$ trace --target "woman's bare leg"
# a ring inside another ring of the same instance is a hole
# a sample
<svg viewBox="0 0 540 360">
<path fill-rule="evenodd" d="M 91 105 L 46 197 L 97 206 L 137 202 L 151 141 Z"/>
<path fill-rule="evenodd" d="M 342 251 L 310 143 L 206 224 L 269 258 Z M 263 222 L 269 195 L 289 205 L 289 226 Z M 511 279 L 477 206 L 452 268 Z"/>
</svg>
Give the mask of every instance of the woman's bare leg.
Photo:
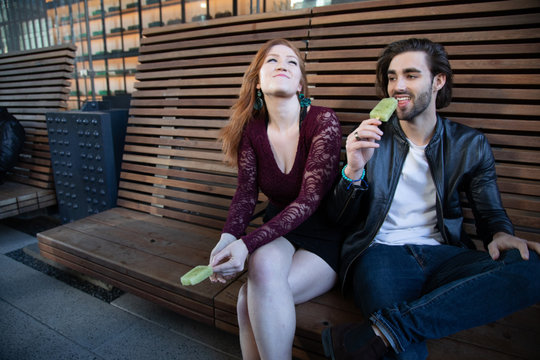
<svg viewBox="0 0 540 360">
<path fill-rule="evenodd" d="M 242 353 L 244 359 L 290 359 L 292 355 L 292 345 L 296 324 L 295 304 L 307 301 L 327 291 L 332 288 L 337 278 L 336 274 L 326 262 L 314 254 L 304 250 L 295 251 L 292 245 L 285 238 L 280 238 L 260 248 L 251 255 L 249 262 L 248 282 L 240 290 L 237 307 Z"/>
</svg>

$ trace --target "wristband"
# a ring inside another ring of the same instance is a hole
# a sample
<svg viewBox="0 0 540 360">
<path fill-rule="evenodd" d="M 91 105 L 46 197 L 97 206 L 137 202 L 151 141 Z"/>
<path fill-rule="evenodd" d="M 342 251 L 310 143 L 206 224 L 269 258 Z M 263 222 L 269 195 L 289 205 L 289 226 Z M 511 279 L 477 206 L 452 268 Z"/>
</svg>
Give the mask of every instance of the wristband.
<svg viewBox="0 0 540 360">
<path fill-rule="evenodd" d="M 354 180 L 350 178 L 345 175 L 345 169 L 347 168 L 348 164 L 346 164 L 342 169 L 342 177 L 346 180 L 350 182 L 349 186 L 346 188 L 349 189 L 352 184 L 356 182 L 359 182 L 363 180 L 365 176 L 365 167 L 363 170 L 361 177 L 358 179 Z"/>
</svg>

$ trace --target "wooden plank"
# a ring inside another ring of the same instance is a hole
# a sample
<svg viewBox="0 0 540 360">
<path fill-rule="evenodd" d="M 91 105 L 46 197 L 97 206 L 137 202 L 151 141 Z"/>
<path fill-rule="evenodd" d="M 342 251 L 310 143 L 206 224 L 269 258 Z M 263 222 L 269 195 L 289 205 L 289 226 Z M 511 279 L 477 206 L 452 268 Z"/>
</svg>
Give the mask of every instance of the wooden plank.
<svg viewBox="0 0 540 360">
<path fill-rule="evenodd" d="M 238 28 L 232 29 L 231 33 L 227 32 L 231 29 L 220 29 L 220 32 L 224 30 L 224 35 L 204 38 L 197 38 L 190 40 L 183 39 L 179 41 L 177 36 L 175 36 L 175 41 L 152 45 L 150 44 L 142 48 L 141 54 L 160 52 L 166 52 L 172 50 L 198 48 L 210 48 L 216 46 L 222 46 L 227 43 L 235 46 L 242 43 L 246 43 L 254 41 L 267 40 L 277 38 L 290 38 L 292 39 L 305 36 L 309 22 L 308 18 L 289 20 L 287 27 L 280 27 L 279 24 L 272 24 L 272 32 L 257 32 L 257 26 L 251 25 L 242 27 L 243 31 Z M 234 35 L 241 32 L 245 32 L 244 34 Z"/>
<path fill-rule="evenodd" d="M 429 358 L 435 360 L 476 360 L 480 359 L 501 360 L 514 360 L 518 357 L 496 351 L 483 347 L 472 345 L 467 342 L 457 341 L 450 338 L 444 338 L 446 339 L 435 340 L 431 340 L 427 342 L 428 349 L 430 356 Z"/>
<path fill-rule="evenodd" d="M 20 62 L 7 64 L 0 64 L 0 72 L 7 70 L 22 68 L 29 68 L 41 66 L 46 66 L 60 64 L 64 64 L 73 65 L 75 62 L 73 58 L 67 58 L 64 56 L 60 56 L 62 57 L 57 57 L 45 59 L 39 59 L 37 60 Z"/>
<path fill-rule="evenodd" d="M 140 173 L 151 174 L 158 177 L 175 177 L 179 178 L 203 181 L 205 180 L 210 183 L 219 183 L 228 185 L 235 188 L 237 183 L 236 178 L 232 176 L 225 176 L 225 175 L 202 172 L 185 171 L 187 169 L 161 168 L 145 165 L 126 163 L 122 163 L 122 169 Z M 128 171 L 122 172 L 122 178 L 129 178 Z M 235 175 L 234 171 L 231 175 Z"/>
<path fill-rule="evenodd" d="M 187 298 L 183 298 L 175 294 L 168 292 L 161 287 L 152 285 L 148 283 L 99 265 L 94 262 L 90 261 L 48 245 L 45 241 L 40 241 L 38 244 L 42 255 L 47 258 L 67 267 L 74 270 L 105 282 L 164 307 L 168 308 L 180 314 L 209 325 L 213 325 L 213 318 L 207 309 L 202 305 Z"/>
<path fill-rule="evenodd" d="M 0 55 L 0 64 L 19 63 L 21 62 L 46 59 L 50 58 L 61 57 L 74 58 L 76 49 L 75 45 L 71 44 L 62 44 L 57 46 L 39 48 L 35 49 L 20 51 L 11 51 L 7 53 Z"/>
<path fill-rule="evenodd" d="M 42 86 L 38 88 L 39 93 L 37 95 L 37 90 L 33 88 L 24 87 L 19 89 L 0 89 L 0 94 L 14 95 L 15 94 L 36 94 L 30 96 L 39 96 L 42 92 L 46 97 L 50 93 L 55 93 L 68 94 L 70 89 L 63 86 Z"/>
<path fill-rule="evenodd" d="M 9 83 L 4 82 L 0 82 L 0 92 L 2 88 L 3 89 L 24 88 L 28 89 L 29 87 L 33 87 L 32 88 L 45 86 L 46 87 L 52 87 L 60 85 L 69 88 L 72 83 L 64 78 L 57 78 L 55 79 L 51 79 L 31 81 L 20 81 Z M 38 93 L 38 89 L 32 92 Z"/>
<path fill-rule="evenodd" d="M 159 195 L 168 195 L 179 199 L 194 200 L 200 201 L 207 196 L 198 192 L 202 192 L 213 195 L 214 201 L 203 201 L 217 205 L 228 206 L 229 201 L 214 195 L 222 195 L 232 197 L 236 188 L 227 187 L 223 187 L 219 184 L 201 183 L 184 181 L 183 179 L 176 180 L 173 178 L 157 178 L 154 176 L 137 176 L 133 174 L 124 173 L 122 180 L 133 180 L 133 182 L 122 182 L 121 188 L 125 187 L 127 189 L 141 191 L 145 190 L 149 193 Z M 146 187 L 139 183 L 146 183 L 152 185 L 151 187 Z M 198 193 L 193 194 L 186 191 L 191 190 Z M 180 191 L 171 190 L 175 188 Z M 135 183 L 136 180 L 139 184 Z"/>
<path fill-rule="evenodd" d="M 197 129 L 167 126 L 150 128 L 151 127 L 138 127 L 132 126 L 127 128 L 127 133 L 132 134 L 154 136 L 183 137 L 191 137 L 209 139 L 214 139 L 218 138 L 219 134 L 219 130 L 206 128 Z M 175 111 L 175 109 L 159 109 L 155 112 L 167 111 L 167 116 L 171 116 L 172 112 L 170 111 Z M 209 142 L 207 139 L 205 143 Z M 212 109 L 212 113 L 214 112 Z"/>
<path fill-rule="evenodd" d="M 54 92 L 52 93 L 30 94 L 25 95 L 23 99 L 19 99 L 23 101 L 30 100 L 54 100 L 65 101 L 69 98 L 69 94 L 60 92 Z M 20 100 L 15 98 L 14 98 L 12 94 L 8 95 L 0 95 L 0 102 L 8 101 L 12 101 L 14 102 Z"/>
<path fill-rule="evenodd" d="M 155 81 L 137 82 L 133 85 L 137 89 L 143 89 L 162 88 L 166 89 L 171 88 L 199 87 L 203 87 L 226 86 L 230 87 L 233 86 L 240 86 L 242 81 L 242 77 L 223 77 L 221 78 L 211 78 L 189 79 L 175 79 L 171 80 Z"/>
<path fill-rule="evenodd" d="M 133 210 L 140 211 L 170 219 L 174 219 L 192 224 L 206 226 L 212 229 L 219 230 L 223 228 L 224 220 L 220 220 L 198 216 L 197 214 L 187 213 L 166 209 L 161 207 L 144 204 L 132 201 L 131 199 L 118 198 L 117 202 L 118 206 Z"/>
<path fill-rule="evenodd" d="M 17 213 L 22 213 L 50 206 L 56 204 L 48 144 L 44 113 L 66 109 L 70 83 L 67 79 L 73 70 L 75 48 L 71 45 L 63 45 L 49 48 L 44 48 L 20 52 L 11 52 L 0 55 L 0 105 L 4 106 L 18 119 L 25 129 L 26 137 L 22 152 L 16 165 L 8 174 L 8 179 L 16 183 L 19 190 L 28 196 L 24 199 L 17 194 L 13 188 L 12 194 L 1 193 L 1 200 L 15 199 L 17 204 Z M 4 217 L 16 215 L 15 210 L 8 212 L 3 212 Z"/>
<path fill-rule="evenodd" d="M 125 149 L 126 151 L 144 153 L 148 155 L 158 155 L 167 156 L 196 159 L 221 161 L 223 160 L 223 156 L 221 152 L 211 151 L 205 151 L 204 148 L 198 148 L 202 150 L 197 151 L 193 150 L 193 151 L 182 149 L 167 148 L 159 147 L 127 145 L 126 144 Z M 163 145 L 160 141 L 156 139 L 156 144 Z"/>
<path fill-rule="evenodd" d="M 28 101 L 24 101 L 21 99 L 15 100 L 11 100 L 5 101 L 0 101 L 0 106 L 8 107 L 9 108 L 20 113 L 23 111 L 17 110 L 21 107 L 25 107 L 31 109 L 28 111 L 32 111 L 31 108 L 41 108 L 45 107 L 50 108 L 55 108 L 59 107 L 63 108 L 67 108 L 67 104 L 64 99 L 55 101 L 56 100 L 48 100 Z M 23 99 L 26 100 L 33 100 L 31 99 Z"/>
<path fill-rule="evenodd" d="M 166 98 L 164 99 L 157 99 L 141 100 L 135 99 L 131 101 L 131 106 L 150 107 L 219 107 L 223 107 L 227 109 L 231 107 L 237 99 L 229 98 L 190 98 L 186 99 L 170 98 Z"/>
<path fill-rule="evenodd" d="M 250 53 L 255 54 L 258 50 L 260 46 L 260 42 L 259 44 L 253 44 L 234 46 L 218 46 L 210 48 L 190 49 L 178 51 L 172 51 L 139 56 L 139 61 L 142 63 L 146 63 L 159 60 L 159 61 L 168 60 L 205 57 L 212 56 L 220 56 L 224 54 L 235 55 L 247 54 Z M 287 31 L 279 33 L 266 34 L 262 40 L 269 40 L 279 36 L 289 38 L 300 37 L 305 34 L 305 30 L 297 30 L 295 31 Z M 292 41 L 294 44 L 300 48 L 306 45 L 304 43 Z"/>
<path fill-rule="evenodd" d="M 409 2 L 413 5 L 408 9 L 406 8 L 407 2 L 403 2 L 404 6 L 400 6 L 395 9 L 385 8 L 395 4 L 389 1 L 382 1 L 378 4 L 362 3 L 355 3 L 340 7 L 313 8 L 313 17 L 311 25 L 314 27 L 332 24 L 341 24 L 358 21 L 370 21 L 368 20 L 392 22 L 395 19 L 400 19 L 401 21 L 414 20 L 420 17 L 451 16 L 456 17 L 460 15 L 464 15 L 468 17 L 472 15 L 496 12 L 504 13 L 508 11 L 524 10 L 526 11 L 538 9 L 538 5 L 535 1 L 529 0 L 515 1 L 509 2 L 501 1 L 461 4 L 451 4 L 439 6 L 432 6 L 428 3 L 415 1 Z M 368 7 L 380 7 L 381 10 L 368 11 Z M 338 12 L 342 13 L 338 15 L 332 15 L 331 12 Z M 429 5 L 424 7 L 418 7 L 416 4 Z"/>
<path fill-rule="evenodd" d="M 191 160 L 169 159 L 154 157 L 133 155 L 124 153 L 123 161 L 133 162 L 135 163 L 160 165 L 173 167 L 194 169 L 195 170 L 207 171 L 214 172 L 212 171 L 219 172 L 225 174 L 233 174 L 236 172 L 228 166 L 220 162 L 201 161 Z"/>
<path fill-rule="evenodd" d="M 292 11 L 282 12 L 272 12 L 232 17 L 215 19 L 209 22 L 196 22 L 174 25 L 166 27 L 152 28 L 147 28 L 143 30 L 143 34 L 144 38 L 150 38 L 165 34 L 176 32 L 190 33 L 190 30 L 198 31 L 202 28 L 208 28 L 225 27 L 228 25 L 234 24 L 238 25 L 244 23 L 250 23 L 255 24 L 259 23 L 279 21 L 287 18 L 294 17 L 307 16 L 311 13 L 311 9 L 306 8 Z M 215 30 L 208 35 L 214 35 L 216 34 Z M 204 35 L 199 33 L 198 36 L 202 36 Z M 145 45 L 144 41 L 140 44 Z"/>
<path fill-rule="evenodd" d="M 35 75 L 41 73 L 46 73 L 42 76 L 49 78 L 54 78 L 59 76 L 64 77 L 67 75 L 64 73 L 69 73 L 73 72 L 73 66 L 64 64 L 44 66 L 45 65 L 39 65 L 35 66 L 32 64 L 27 64 L 31 66 L 24 67 L 24 77 L 28 77 L 29 74 L 34 74 L 30 77 L 35 78 L 40 78 L 41 75 Z M 11 81 L 8 79 L 15 78 L 19 78 L 21 73 L 22 69 L 18 68 L 11 70 L 0 70 L 0 81 Z"/>
<path fill-rule="evenodd" d="M 141 44 L 144 49 L 153 49 L 152 44 L 163 43 L 174 41 L 181 41 L 182 44 L 186 43 L 192 45 L 192 47 L 203 46 L 208 46 L 208 43 L 192 43 L 193 39 L 200 39 L 220 37 L 220 34 L 216 34 L 216 27 L 219 27 L 220 33 L 231 35 L 242 33 L 246 33 L 276 29 L 306 27 L 308 26 L 310 9 L 300 9 L 295 11 L 283 12 L 281 14 L 260 14 L 267 17 L 269 21 L 261 21 L 261 18 L 258 19 L 253 16 L 245 17 L 237 17 L 219 25 L 219 21 L 215 21 L 194 27 L 192 25 L 184 24 L 179 26 L 171 27 L 164 32 L 168 32 L 163 35 L 147 32 L 141 41 Z M 280 17 L 276 19 L 276 15 Z"/>
<path fill-rule="evenodd" d="M 33 210 L 50 206 L 56 204 L 56 198 L 54 190 L 49 190 L 38 187 L 10 181 L 6 181 L 0 185 L 0 218 L 5 218 L 20 214 Z"/>
<path fill-rule="evenodd" d="M 537 25 L 537 16 L 534 14 L 521 14 L 517 15 L 510 15 L 483 17 L 461 18 L 458 22 L 453 19 L 434 19 L 436 20 L 425 19 L 421 21 L 407 21 L 405 22 L 395 21 L 390 28 L 386 23 L 374 22 L 370 23 L 365 21 L 359 25 L 348 25 L 342 26 L 337 22 L 337 26 L 329 26 L 315 27 L 309 31 L 312 38 L 335 36 L 344 36 L 367 35 L 402 32 L 414 33 L 413 32 L 441 30 L 448 31 L 449 29 L 456 30 L 470 29 L 490 27 L 494 24 L 498 26 Z"/>
<path fill-rule="evenodd" d="M 72 70 L 67 70 L 62 73 L 56 73 L 48 74 L 50 73 L 26 75 L 28 74 L 13 76 L 0 77 L 0 83 L 4 83 L 23 82 L 29 80 L 33 82 L 42 80 L 46 81 L 50 79 L 58 79 L 56 78 L 65 79 L 69 79 L 73 76 L 71 74 Z"/>
<path fill-rule="evenodd" d="M 144 231 L 145 236 L 141 237 L 135 234 L 134 230 L 119 229 L 113 226 L 107 226 L 103 223 L 85 221 L 79 221 L 68 226 L 63 226 L 40 233 L 40 242 L 69 253 L 81 258 L 142 281 L 194 300 L 194 306 L 203 309 L 198 303 L 212 305 L 212 298 L 221 291 L 224 285 L 205 282 L 190 288 L 182 287 L 179 282 L 180 276 L 192 267 L 201 263 L 201 255 L 196 255 L 197 242 L 191 242 L 187 253 L 182 246 L 190 238 L 185 236 L 179 239 L 177 234 L 158 233 L 156 227 L 147 227 Z M 214 239 L 210 245 L 207 240 L 206 248 L 198 251 L 207 255 L 211 249 Z M 138 239 L 135 244 L 131 243 L 129 238 L 124 237 L 129 232 L 132 239 Z M 212 307 L 207 307 L 207 315 L 212 315 Z M 109 234 L 115 234 L 121 236 L 115 238 Z M 142 221 L 138 225 L 145 225 Z M 204 243 L 198 242 L 200 247 Z"/>
<path fill-rule="evenodd" d="M 238 66 L 228 66 L 221 64 L 215 67 L 195 68 L 167 69 L 168 70 L 154 71 L 140 72 L 136 74 L 136 80 L 155 79 L 168 79 L 178 77 L 180 78 L 185 77 L 201 77 L 217 75 L 225 75 L 238 74 L 243 75 L 249 64 Z"/>
<path fill-rule="evenodd" d="M 129 125 L 144 125 L 151 126 L 188 127 L 213 128 L 217 128 L 221 129 L 226 124 L 226 120 L 218 119 L 215 120 L 207 119 L 174 118 L 172 117 L 161 118 L 139 117 L 134 116 L 129 119 Z"/>
</svg>

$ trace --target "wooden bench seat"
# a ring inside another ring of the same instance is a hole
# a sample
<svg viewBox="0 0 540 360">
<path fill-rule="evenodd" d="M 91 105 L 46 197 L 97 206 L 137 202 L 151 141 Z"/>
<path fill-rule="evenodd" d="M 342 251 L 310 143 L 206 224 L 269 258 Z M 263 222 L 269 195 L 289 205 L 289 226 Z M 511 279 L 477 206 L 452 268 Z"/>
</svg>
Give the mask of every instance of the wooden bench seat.
<svg viewBox="0 0 540 360">
<path fill-rule="evenodd" d="M 75 49 L 74 45 L 61 45 L 20 52 L 11 52 L 0 55 L 0 105 L 6 108 L 24 127 L 26 136 L 23 150 L 19 157 L 19 161 L 8 175 L 8 179 L 4 184 L 0 184 L 0 218 L 5 218 L 35 210 L 49 207 L 56 204 L 56 195 L 54 189 L 54 181 L 51 165 L 45 117 L 45 113 L 66 110 L 74 65 Z"/>
<path fill-rule="evenodd" d="M 246 281 L 246 272 L 224 285 L 205 282 L 193 287 L 181 287 L 179 277 L 193 266 L 207 263 L 209 253 L 219 237 L 236 184 L 236 171 L 224 165 L 217 136 L 229 117 L 229 109 L 236 99 L 243 75 L 254 54 L 265 41 L 277 37 L 289 38 L 305 55 L 313 104 L 332 107 L 339 115 L 344 137 L 364 118 L 378 101 L 374 87 L 376 61 L 381 50 L 392 41 L 413 36 L 428 37 L 445 44 L 455 71 L 454 103 L 443 112 L 444 116 L 484 131 L 493 147 L 503 201 L 519 235 L 540 242 L 539 173 L 538 122 L 539 66 L 540 42 L 537 35 L 540 6 L 536 1 L 494 1 L 465 3 L 452 1 L 384 0 L 362 2 L 294 11 L 225 18 L 145 30 L 141 42 L 136 88 L 132 97 L 118 197 L 118 207 L 39 234 L 39 246 L 44 256 L 186 315 L 235 334 L 238 330 L 235 306 L 239 287 Z M 496 322 L 428 343 L 431 359 L 534 359 L 540 351 L 537 340 L 540 329 L 540 307 L 536 305 Z M 297 328 L 293 352 L 295 357 L 303 359 L 323 359 L 320 332 L 325 326 L 362 319 L 358 309 L 335 288 L 330 292 L 297 307 Z M 467 230 L 474 236 L 472 214 L 466 206 Z M 265 196 L 259 198 L 258 211 L 264 208 Z M 252 228 L 260 224 L 260 218 L 254 218 Z"/>
</svg>

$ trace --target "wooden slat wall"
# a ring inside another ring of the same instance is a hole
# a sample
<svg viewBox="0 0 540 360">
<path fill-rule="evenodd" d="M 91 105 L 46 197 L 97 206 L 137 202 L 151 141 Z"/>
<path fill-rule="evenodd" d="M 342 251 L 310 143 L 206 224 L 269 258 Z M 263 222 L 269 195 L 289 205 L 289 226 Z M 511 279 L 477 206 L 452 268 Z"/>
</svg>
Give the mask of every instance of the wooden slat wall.
<svg viewBox="0 0 540 360">
<path fill-rule="evenodd" d="M 227 18 L 203 24 L 191 24 L 148 30 L 141 42 L 136 88 L 132 98 L 121 177 L 118 204 L 124 207 L 219 229 L 223 227 L 229 204 L 236 187 L 236 170 L 223 164 L 220 144 L 216 140 L 220 130 L 228 119 L 229 109 L 237 97 L 243 74 L 261 44 L 274 37 L 287 37 L 303 50 L 307 43 L 300 41 L 307 38 L 309 9 L 289 13 Z"/>
<path fill-rule="evenodd" d="M 540 2 L 531 0 L 517 1 L 481 2 L 443 1 L 435 2 L 413 1 L 374 1 L 317 8 L 313 9 L 307 60 L 310 84 L 315 87 L 311 92 L 315 99 L 314 103 L 332 107 L 339 112 L 345 134 L 349 133 L 361 120 L 367 118 L 370 110 L 378 101 L 374 87 L 376 61 L 383 48 L 390 42 L 411 37 L 425 37 L 443 44 L 447 50 L 454 73 L 454 87 L 452 104 L 440 112 L 444 116 L 483 131 L 492 145 L 497 164 L 498 181 L 504 204 L 519 236 L 532 240 L 540 241 L 540 127 L 538 116 L 540 112 L 540 49 L 539 34 Z M 472 212 L 466 208 L 465 215 L 468 219 L 467 231 L 474 234 Z"/>
<path fill-rule="evenodd" d="M 0 217 L 6 217 L 56 204 L 45 117 L 46 112 L 62 111 L 67 109 L 67 103 L 73 70 L 75 51 L 74 45 L 61 45 L 52 47 L 20 52 L 10 52 L 6 54 L 0 55 L 0 106 L 4 106 L 18 119 L 25 129 L 26 137 L 25 144 L 17 165 L 9 174 L 9 180 L 15 182 L 17 186 L 11 185 L 9 193 L 6 185 L 0 185 Z"/>
<path fill-rule="evenodd" d="M 539 46 L 538 18 L 540 5 L 539 1 L 455 1 L 383 0 L 361 2 L 295 11 L 228 18 L 145 30 L 141 44 L 136 89 L 132 97 L 118 201 L 119 207 L 38 235 L 41 251 L 45 256 L 107 281 L 178 312 L 234 333 L 238 331 L 235 310 L 238 289 L 245 280 L 245 274 L 226 286 L 203 284 L 188 288 L 179 286 L 178 277 L 190 267 L 204 262 L 217 239 L 236 185 L 235 171 L 223 165 L 217 137 L 237 96 L 243 73 L 260 45 L 270 38 L 283 37 L 292 40 L 305 54 L 314 104 L 328 106 L 337 110 L 346 136 L 377 102 L 374 86 L 376 60 L 383 47 L 392 41 L 413 36 L 428 37 L 446 45 L 455 71 L 454 103 L 444 111 L 444 115 L 484 131 L 494 148 L 504 202 L 519 234 L 536 241 L 540 232 L 538 200 L 539 190 L 538 142 Z M 492 324 L 469 330 L 429 343 L 430 359 L 532 359 L 540 352 L 538 319 L 540 308 L 536 305 Z M 336 290 L 297 307 L 297 329 L 293 353 L 300 359 L 323 359 L 319 334 L 325 326 L 362 318 L 359 311 Z"/>
</svg>

